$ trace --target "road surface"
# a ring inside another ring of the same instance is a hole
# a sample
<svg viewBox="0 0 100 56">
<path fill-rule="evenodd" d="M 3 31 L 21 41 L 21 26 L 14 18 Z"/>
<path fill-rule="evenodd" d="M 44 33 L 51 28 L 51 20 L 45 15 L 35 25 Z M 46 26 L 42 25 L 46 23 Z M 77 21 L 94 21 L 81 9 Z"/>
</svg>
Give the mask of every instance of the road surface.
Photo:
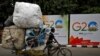
<svg viewBox="0 0 100 56">
<path fill-rule="evenodd" d="M 73 47 L 75 48 L 72 47 L 68 48 L 72 51 L 72 55 L 75 56 L 100 56 L 100 48 L 77 48 Z M 13 54 L 11 54 L 11 50 L 2 48 L 1 46 L 0 49 L 0 56 L 17 56 Z"/>
</svg>

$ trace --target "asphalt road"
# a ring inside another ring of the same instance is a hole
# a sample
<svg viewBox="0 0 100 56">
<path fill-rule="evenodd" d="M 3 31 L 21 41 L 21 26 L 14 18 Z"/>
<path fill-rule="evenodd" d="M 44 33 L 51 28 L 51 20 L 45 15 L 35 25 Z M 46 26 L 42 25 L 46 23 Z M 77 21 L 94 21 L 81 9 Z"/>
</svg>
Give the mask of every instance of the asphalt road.
<svg viewBox="0 0 100 56">
<path fill-rule="evenodd" d="M 100 48 L 71 48 L 73 47 L 69 48 L 72 52 L 72 55 L 75 56 L 100 56 Z M 11 54 L 11 50 L 2 48 L 1 46 L 0 49 L 0 56 L 17 56 L 13 54 Z"/>
<path fill-rule="evenodd" d="M 15 54 L 11 54 L 11 50 L 9 49 L 7 49 L 0 47 L 0 56 L 17 56 Z"/>
<path fill-rule="evenodd" d="M 69 48 L 72 52 L 73 56 L 100 56 L 100 48 Z"/>
</svg>

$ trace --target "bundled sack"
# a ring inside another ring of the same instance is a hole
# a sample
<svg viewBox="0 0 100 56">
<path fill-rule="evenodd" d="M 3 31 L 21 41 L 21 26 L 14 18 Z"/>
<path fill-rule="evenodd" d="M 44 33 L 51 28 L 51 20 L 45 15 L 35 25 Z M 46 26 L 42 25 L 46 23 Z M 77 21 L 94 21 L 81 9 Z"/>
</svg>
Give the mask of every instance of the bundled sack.
<svg viewBox="0 0 100 56">
<path fill-rule="evenodd" d="M 13 15 L 13 21 L 15 25 L 19 27 L 26 28 L 34 27 L 41 26 L 43 23 L 41 19 L 42 17 L 42 13 L 40 8 L 39 5 L 35 4 L 28 3 L 22 2 L 16 2 Z"/>
<path fill-rule="evenodd" d="M 2 47 L 7 48 L 12 48 L 13 47 L 12 40 L 12 39 L 16 40 L 14 42 L 14 44 L 17 49 L 21 49 L 23 47 L 24 43 L 24 38 L 25 30 L 17 27 L 14 25 L 7 27 L 4 28 L 2 36 Z"/>
<path fill-rule="evenodd" d="M 4 26 L 7 26 L 5 27 L 9 26 L 14 25 L 13 20 L 13 16 L 9 16 L 5 22 L 4 21 Z"/>
</svg>

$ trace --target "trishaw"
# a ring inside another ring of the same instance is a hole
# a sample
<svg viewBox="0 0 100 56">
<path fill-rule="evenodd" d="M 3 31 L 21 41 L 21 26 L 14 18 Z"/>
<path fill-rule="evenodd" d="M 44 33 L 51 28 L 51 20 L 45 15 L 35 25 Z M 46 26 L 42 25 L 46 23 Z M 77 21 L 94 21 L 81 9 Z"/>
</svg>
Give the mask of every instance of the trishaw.
<svg viewBox="0 0 100 56">
<path fill-rule="evenodd" d="M 45 45 L 46 41 L 45 39 L 48 39 L 48 34 L 46 34 L 46 30 L 47 31 L 49 30 L 37 28 L 33 28 L 32 32 L 33 31 L 34 32 L 29 34 L 32 35 L 32 36 L 25 38 L 25 45 L 23 47 L 25 48 L 19 49 L 18 50 L 14 44 L 16 40 L 12 40 L 12 45 L 13 45 L 12 49 L 12 53 L 17 55 L 20 56 L 72 56 L 72 53 L 66 46 L 64 47 L 57 42 L 59 41 L 53 41 L 52 45 L 53 44 L 56 44 L 56 47 L 52 46 L 52 47 Z M 30 44 L 31 46 L 31 48 L 27 48 L 28 44 Z M 29 43 L 30 42 L 35 45 L 33 45 L 33 46 Z M 35 40 L 36 42 L 37 43 L 34 42 Z M 10 35 L 11 35 L 11 34 L 10 33 Z M 42 49 L 41 50 L 41 48 L 42 48 Z"/>
</svg>

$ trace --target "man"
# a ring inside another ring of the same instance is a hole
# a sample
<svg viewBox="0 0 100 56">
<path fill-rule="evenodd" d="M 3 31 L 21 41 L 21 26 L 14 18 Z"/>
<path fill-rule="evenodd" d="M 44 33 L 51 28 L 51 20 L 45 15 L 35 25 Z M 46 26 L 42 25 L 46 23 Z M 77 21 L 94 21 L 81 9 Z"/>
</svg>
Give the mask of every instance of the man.
<svg viewBox="0 0 100 56">
<path fill-rule="evenodd" d="M 56 39 L 55 38 L 54 34 L 55 30 L 54 28 L 51 28 L 51 32 L 49 33 L 49 37 L 47 41 L 46 45 L 51 48 L 52 47 L 54 46 L 53 43 L 54 42 L 58 43 Z M 53 40 L 54 40 L 54 41 L 53 42 Z"/>
<path fill-rule="evenodd" d="M 54 28 L 51 28 L 51 32 L 49 33 L 49 37 L 47 41 L 46 46 L 44 50 L 47 48 L 48 51 L 47 51 L 48 55 L 50 55 L 51 56 L 50 51 L 54 47 L 53 42 L 55 41 L 57 43 L 58 43 L 57 40 L 55 39 L 54 32 L 55 32 L 55 29 Z M 53 40 L 55 40 L 53 41 Z"/>
<path fill-rule="evenodd" d="M 54 38 L 54 34 L 52 34 L 56 31 L 55 30 L 54 28 L 51 28 L 51 32 L 49 33 L 49 37 L 46 44 L 48 45 L 52 43 Z"/>
</svg>

